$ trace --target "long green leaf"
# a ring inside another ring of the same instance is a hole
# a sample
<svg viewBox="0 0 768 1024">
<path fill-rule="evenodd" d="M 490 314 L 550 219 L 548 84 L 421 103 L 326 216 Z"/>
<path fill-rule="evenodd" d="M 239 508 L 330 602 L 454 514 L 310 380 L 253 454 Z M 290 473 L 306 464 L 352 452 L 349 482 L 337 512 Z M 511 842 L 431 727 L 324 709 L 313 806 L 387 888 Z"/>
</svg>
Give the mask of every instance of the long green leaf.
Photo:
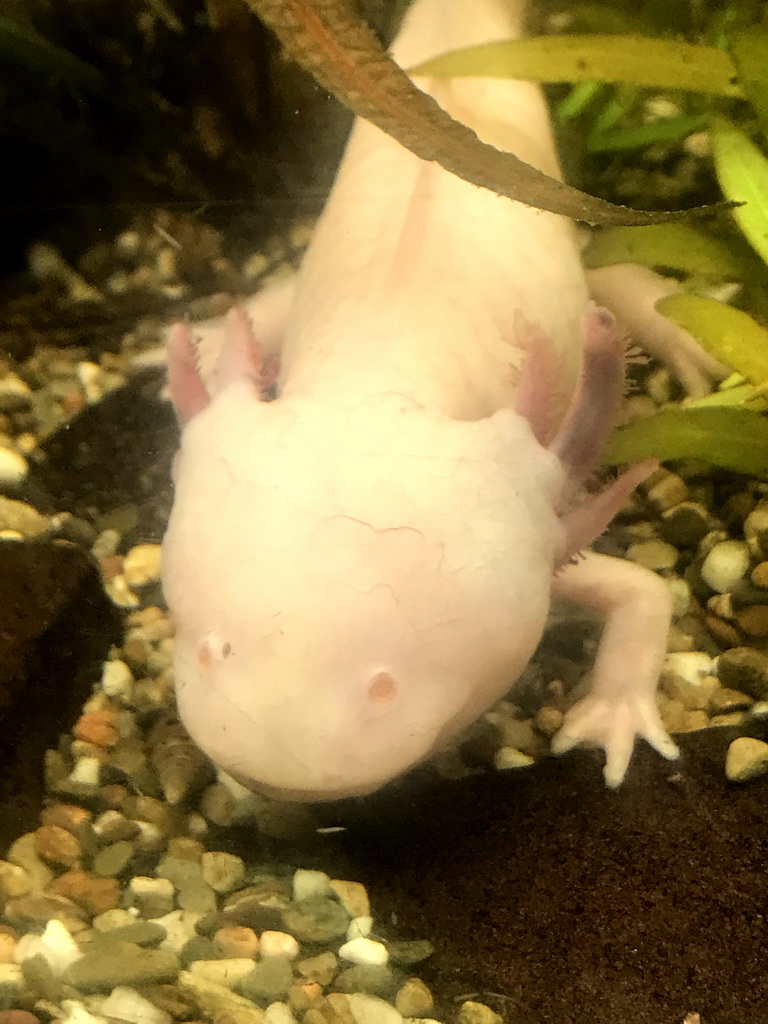
<svg viewBox="0 0 768 1024">
<path fill-rule="evenodd" d="M 717 176 L 724 194 L 731 201 L 744 204 L 733 209 L 732 213 L 746 238 L 766 263 L 768 263 L 768 159 L 743 131 L 723 117 L 713 119 L 712 131 L 713 155 Z"/>
<path fill-rule="evenodd" d="M 609 441 L 604 461 L 610 465 L 636 462 L 648 457 L 663 459 L 694 458 L 731 470 L 757 476 L 768 476 L 768 418 L 752 411 L 740 408 L 716 407 L 712 408 L 668 408 L 649 418 L 637 421 L 615 432 Z"/>
<path fill-rule="evenodd" d="M 746 313 L 713 298 L 681 293 L 668 296 L 656 304 L 657 310 L 691 334 L 707 352 L 739 373 L 755 386 L 764 385 L 768 379 L 768 332 Z"/>
<path fill-rule="evenodd" d="M 749 269 L 745 262 L 729 245 L 689 224 L 676 223 L 632 228 L 610 228 L 594 233 L 583 255 L 585 265 L 591 268 L 620 263 L 637 263 L 649 267 L 667 267 L 684 273 L 718 281 L 739 281 Z"/>
<path fill-rule="evenodd" d="M 520 78 L 552 83 L 596 80 L 610 82 L 622 82 L 654 88 L 687 90 L 727 97 L 742 96 L 733 62 L 727 53 L 716 48 L 633 35 L 559 35 L 538 37 L 474 46 L 455 51 L 409 69 L 410 74 L 450 77 L 482 76 L 504 78 Z"/>
</svg>

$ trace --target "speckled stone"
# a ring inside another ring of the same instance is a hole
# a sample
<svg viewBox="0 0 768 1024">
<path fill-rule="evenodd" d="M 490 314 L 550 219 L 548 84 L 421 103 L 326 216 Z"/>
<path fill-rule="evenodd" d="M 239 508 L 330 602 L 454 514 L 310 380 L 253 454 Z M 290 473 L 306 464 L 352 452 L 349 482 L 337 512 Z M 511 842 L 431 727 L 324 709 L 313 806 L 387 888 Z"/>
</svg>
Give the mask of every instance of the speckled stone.
<svg viewBox="0 0 768 1024">
<path fill-rule="evenodd" d="M 212 851 L 202 854 L 202 874 L 205 881 L 215 892 L 225 894 L 237 889 L 244 881 L 246 871 L 244 861 L 239 857 L 222 851 Z"/>
<path fill-rule="evenodd" d="M 338 960 L 334 953 L 327 951 L 316 956 L 299 960 L 296 966 L 298 973 L 308 980 L 317 982 L 322 986 L 327 986 L 332 980 L 338 968 Z"/>
</svg>

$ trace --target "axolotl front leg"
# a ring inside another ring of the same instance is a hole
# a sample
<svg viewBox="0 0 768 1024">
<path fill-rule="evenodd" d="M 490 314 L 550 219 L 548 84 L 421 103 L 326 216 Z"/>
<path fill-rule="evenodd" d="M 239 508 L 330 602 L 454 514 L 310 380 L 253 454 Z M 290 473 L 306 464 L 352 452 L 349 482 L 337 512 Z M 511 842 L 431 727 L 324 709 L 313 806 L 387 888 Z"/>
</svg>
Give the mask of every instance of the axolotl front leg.
<svg viewBox="0 0 768 1024">
<path fill-rule="evenodd" d="M 606 755 L 604 778 L 611 789 L 623 782 L 637 735 L 670 760 L 678 757 L 678 748 L 666 732 L 654 698 L 665 654 L 672 609 L 670 592 L 664 581 L 647 569 L 625 560 L 584 552 L 583 548 L 602 532 L 637 484 L 656 466 L 651 460 L 633 467 L 602 492 L 562 514 L 561 518 L 566 528 L 566 564 L 554 575 L 552 596 L 594 608 L 605 616 L 605 623 L 593 671 L 591 692 L 570 710 L 552 745 L 553 753 L 562 753 L 583 742 L 603 747 Z M 585 350 L 580 382 L 563 423 L 549 446 L 562 460 L 574 489 L 594 471 L 623 394 L 625 346 L 608 311 L 594 309 L 584 317 Z M 521 404 L 528 407 L 534 431 L 546 429 L 537 419 L 535 410 L 544 406 L 534 401 L 523 380 Z M 546 379 L 547 373 L 539 371 L 537 379 Z"/>
</svg>

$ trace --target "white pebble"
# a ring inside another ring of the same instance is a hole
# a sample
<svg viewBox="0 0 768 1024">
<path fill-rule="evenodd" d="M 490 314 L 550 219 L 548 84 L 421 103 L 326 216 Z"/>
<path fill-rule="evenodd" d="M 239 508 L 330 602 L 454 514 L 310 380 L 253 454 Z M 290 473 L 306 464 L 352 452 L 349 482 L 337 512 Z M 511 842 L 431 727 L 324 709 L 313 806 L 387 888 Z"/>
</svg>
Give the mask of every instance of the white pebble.
<svg viewBox="0 0 768 1024">
<path fill-rule="evenodd" d="M 346 937 L 349 941 L 358 938 L 366 938 L 370 936 L 373 924 L 373 917 L 369 916 L 358 916 L 351 920 L 347 930 Z"/>
<path fill-rule="evenodd" d="M 106 1024 L 106 1018 L 101 1016 L 94 1015 L 83 1003 L 78 1000 L 69 999 L 62 1002 L 62 1007 L 64 1011 L 60 1018 L 62 1024 Z"/>
<path fill-rule="evenodd" d="M 100 1007 L 102 1013 L 113 1019 L 130 1022 L 134 1024 L 172 1024 L 173 1019 L 171 1015 L 148 1000 L 134 989 L 127 986 L 116 986 Z"/>
<path fill-rule="evenodd" d="M 55 976 L 59 977 L 69 965 L 73 963 L 83 955 L 74 939 L 61 921 L 52 918 L 47 924 L 43 933 L 39 935 L 29 933 L 21 937 L 16 945 L 14 957 L 18 964 L 37 955 L 41 955 L 48 964 Z"/>
<path fill-rule="evenodd" d="M 0 990 L 20 990 L 23 984 L 23 976 L 21 967 L 15 963 L 0 963 Z"/>
<path fill-rule="evenodd" d="M 512 747 L 500 747 L 494 756 L 494 766 L 497 771 L 502 771 L 521 768 L 528 767 L 534 764 L 533 758 Z"/>
<path fill-rule="evenodd" d="M 690 586 L 686 580 L 680 577 L 673 577 L 666 580 L 672 597 L 673 611 L 673 617 L 677 619 L 685 615 L 689 611 L 691 600 L 691 591 Z"/>
<path fill-rule="evenodd" d="M 236 984 L 253 971 L 255 961 L 251 958 L 236 957 L 213 960 L 198 960 L 191 963 L 188 969 L 193 976 L 233 989 Z"/>
<path fill-rule="evenodd" d="M 109 660 L 104 663 L 102 671 L 101 689 L 108 697 L 112 698 L 128 700 L 131 695 L 134 679 L 131 671 L 127 664 L 120 660 Z"/>
<path fill-rule="evenodd" d="M 277 1001 L 270 1004 L 266 1009 L 264 1015 L 264 1024 L 296 1024 L 296 1019 L 289 1005 L 284 1002 Z"/>
<path fill-rule="evenodd" d="M 165 929 L 166 935 L 160 944 L 160 948 L 178 952 L 183 948 L 188 941 L 197 935 L 196 926 L 203 915 L 199 912 L 175 910 L 163 916 L 152 919 L 152 923 L 157 923 Z"/>
<path fill-rule="evenodd" d="M 298 901 L 310 898 L 329 896 L 332 892 L 329 875 L 319 870 L 297 869 L 293 877 L 293 900 Z"/>
<path fill-rule="evenodd" d="M 299 944 L 295 937 L 287 933 L 276 931 L 266 930 L 261 933 L 259 940 L 259 951 L 262 957 L 282 957 L 293 960 L 299 954 L 300 948 Z"/>
<path fill-rule="evenodd" d="M 383 965 L 387 963 L 389 958 L 388 950 L 384 944 L 365 937 L 359 937 L 346 942 L 341 946 L 338 952 L 341 958 L 360 965 Z"/>
<path fill-rule="evenodd" d="M 24 481 L 28 473 L 28 464 L 26 459 L 22 455 L 7 447 L 0 447 L 0 485 L 10 487 L 15 486 Z"/>
<path fill-rule="evenodd" d="M 665 659 L 664 668 L 683 678 L 687 682 L 693 685 L 701 684 L 704 678 L 713 674 L 715 669 L 715 664 L 713 658 L 704 652 L 694 651 L 687 651 L 668 654 Z"/>
<path fill-rule="evenodd" d="M 403 1017 L 390 1003 L 378 997 L 361 993 L 353 993 L 347 996 L 349 1008 L 356 1024 L 403 1024 Z"/>
<path fill-rule="evenodd" d="M 700 572 L 702 578 L 712 590 L 718 593 L 724 593 L 730 591 L 749 571 L 751 560 L 749 548 L 745 542 L 736 540 L 726 540 L 715 544 L 706 557 L 702 564 Z"/>
<path fill-rule="evenodd" d="M 69 776 L 71 782 L 97 786 L 100 784 L 101 763 L 98 758 L 86 756 L 82 756 L 77 760 Z"/>
</svg>

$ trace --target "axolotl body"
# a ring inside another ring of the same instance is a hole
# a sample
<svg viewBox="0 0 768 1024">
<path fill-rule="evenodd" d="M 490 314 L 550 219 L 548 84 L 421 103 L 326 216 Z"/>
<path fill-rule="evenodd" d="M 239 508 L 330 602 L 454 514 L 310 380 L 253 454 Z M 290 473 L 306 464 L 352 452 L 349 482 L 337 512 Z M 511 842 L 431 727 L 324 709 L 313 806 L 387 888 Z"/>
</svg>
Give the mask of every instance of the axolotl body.
<svg viewBox="0 0 768 1024">
<path fill-rule="evenodd" d="M 670 615 L 670 597 L 665 583 L 641 567 L 583 551 L 650 467 L 634 467 L 600 493 L 584 497 L 583 484 L 593 472 L 623 393 L 624 344 L 611 314 L 591 304 L 572 223 L 467 184 L 435 164 L 420 160 L 370 124 L 357 121 L 332 192 L 296 279 L 229 313 L 213 373 L 204 381 L 189 327 L 173 327 L 168 346 L 170 391 L 184 428 L 175 467 L 175 501 L 163 549 L 165 593 L 176 623 L 175 672 L 180 713 L 194 740 L 226 771 L 247 785 L 291 799 L 323 800 L 370 792 L 435 752 L 503 695 L 523 670 L 541 637 L 553 595 L 599 608 L 607 617 L 589 694 L 569 712 L 553 746 L 560 751 L 585 740 L 605 747 L 608 785 L 622 781 L 638 734 L 668 758 L 677 755 L 654 706 Z M 559 169 L 543 97 L 533 83 L 465 79 L 418 81 L 451 113 L 487 141 L 556 176 Z M 521 32 L 523 0 L 415 0 L 392 52 L 404 68 L 456 46 L 514 37 Z M 269 364 L 280 355 L 276 400 L 262 400 Z"/>
</svg>

